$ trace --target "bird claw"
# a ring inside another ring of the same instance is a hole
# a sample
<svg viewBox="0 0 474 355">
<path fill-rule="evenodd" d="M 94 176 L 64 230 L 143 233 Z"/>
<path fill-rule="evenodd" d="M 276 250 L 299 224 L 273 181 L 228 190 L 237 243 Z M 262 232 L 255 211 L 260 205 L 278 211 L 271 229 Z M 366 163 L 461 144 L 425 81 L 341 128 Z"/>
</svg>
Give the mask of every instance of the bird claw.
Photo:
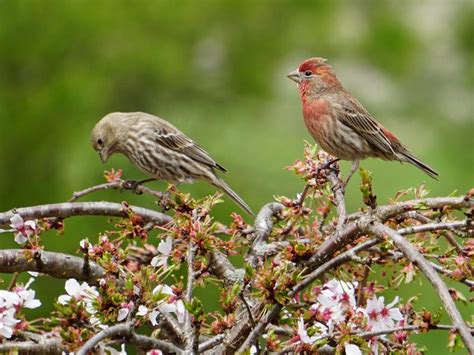
<svg viewBox="0 0 474 355">
<path fill-rule="evenodd" d="M 139 186 L 144 182 L 142 181 L 131 180 L 127 180 L 123 182 L 121 189 L 121 191 L 126 190 L 131 190 L 132 192 L 133 193 L 139 195 L 143 194 L 143 192 L 138 190 Z"/>
<path fill-rule="evenodd" d="M 336 185 L 334 185 L 331 189 L 333 193 L 337 193 L 335 192 L 340 189 L 343 194 L 345 193 L 346 182 L 345 184 L 343 181 L 339 181 Z"/>
<path fill-rule="evenodd" d="M 336 158 L 336 159 L 331 160 L 327 162 L 321 166 L 320 170 L 330 170 L 335 173 L 337 174 L 339 171 L 339 169 L 335 166 L 332 165 L 336 163 L 341 159 Z"/>
</svg>

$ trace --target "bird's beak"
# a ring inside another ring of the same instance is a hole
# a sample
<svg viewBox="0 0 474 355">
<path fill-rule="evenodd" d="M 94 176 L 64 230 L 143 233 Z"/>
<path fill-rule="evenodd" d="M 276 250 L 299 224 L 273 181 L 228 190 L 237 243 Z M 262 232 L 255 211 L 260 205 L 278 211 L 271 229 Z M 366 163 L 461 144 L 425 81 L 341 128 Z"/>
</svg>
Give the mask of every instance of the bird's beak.
<svg viewBox="0 0 474 355">
<path fill-rule="evenodd" d="M 102 162 L 102 163 L 106 163 L 106 162 L 108 159 L 108 155 L 106 151 L 104 150 L 100 150 L 99 153 L 100 158 Z"/>
<path fill-rule="evenodd" d="M 298 70 L 299 69 L 295 69 L 287 75 L 288 78 L 295 82 L 299 84 L 301 81 L 301 76 Z"/>
</svg>

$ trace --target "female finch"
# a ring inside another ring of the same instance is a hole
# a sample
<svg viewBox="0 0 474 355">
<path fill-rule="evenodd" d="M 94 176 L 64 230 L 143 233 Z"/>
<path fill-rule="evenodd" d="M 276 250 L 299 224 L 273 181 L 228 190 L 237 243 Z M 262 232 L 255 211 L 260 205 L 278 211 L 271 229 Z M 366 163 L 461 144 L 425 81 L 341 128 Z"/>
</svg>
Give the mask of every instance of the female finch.
<svg viewBox="0 0 474 355">
<path fill-rule="evenodd" d="M 371 157 L 410 163 L 423 170 L 426 174 L 436 180 L 438 173 L 411 154 L 395 135 L 376 121 L 360 103 L 342 86 L 330 65 L 326 64 L 326 59 L 317 57 L 305 60 L 297 69 L 288 74 L 288 78 L 295 81 L 298 85 L 302 103 L 304 119 L 307 129 L 315 140 L 325 151 L 339 159 L 352 161 L 351 171 L 343 186 L 347 183 L 359 166 L 359 160 Z"/>
<path fill-rule="evenodd" d="M 249 214 L 253 215 L 252 209 L 216 174 L 216 170 L 227 172 L 224 168 L 213 160 L 207 152 L 170 123 L 165 120 L 150 114 L 139 112 L 126 113 L 116 112 L 107 115 L 100 120 L 93 129 L 91 137 L 93 147 L 99 154 L 101 159 L 104 163 L 113 153 L 121 153 L 128 157 L 132 164 L 156 179 L 163 180 L 173 183 L 191 182 L 195 179 L 205 180 L 214 186 L 222 190 Z"/>
</svg>

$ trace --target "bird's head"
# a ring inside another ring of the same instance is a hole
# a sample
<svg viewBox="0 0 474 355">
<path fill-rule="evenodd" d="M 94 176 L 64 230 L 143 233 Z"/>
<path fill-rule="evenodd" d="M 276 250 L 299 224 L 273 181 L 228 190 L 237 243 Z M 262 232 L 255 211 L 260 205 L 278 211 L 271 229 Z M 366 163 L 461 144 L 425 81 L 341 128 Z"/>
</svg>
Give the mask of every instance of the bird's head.
<svg viewBox="0 0 474 355">
<path fill-rule="evenodd" d="M 303 92 L 319 93 L 323 91 L 327 88 L 336 85 L 340 85 L 331 66 L 326 63 L 326 59 L 318 57 L 314 57 L 306 60 L 300 64 L 298 68 L 289 73 L 287 77 L 297 83 L 302 91 Z"/>
<path fill-rule="evenodd" d="M 120 133 L 119 129 L 121 126 L 120 122 L 124 119 L 124 113 L 117 112 L 108 114 L 101 119 L 95 126 L 91 134 L 91 142 L 94 150 L 98 152 L 103 163 L 105 163 L 111 155 L 118 151 Z"/>
</svg>

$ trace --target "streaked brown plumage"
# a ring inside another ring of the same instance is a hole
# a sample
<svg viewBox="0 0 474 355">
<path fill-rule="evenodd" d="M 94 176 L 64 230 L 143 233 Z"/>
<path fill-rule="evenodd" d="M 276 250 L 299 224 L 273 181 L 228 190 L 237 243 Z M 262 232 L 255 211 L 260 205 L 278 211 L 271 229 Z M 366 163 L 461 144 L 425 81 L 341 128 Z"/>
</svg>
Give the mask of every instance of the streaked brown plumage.
<svg viewBox="0 0 474 355">
<path fill-rule="evenodd" d="M 289 78 L 298 83 L 303 109 L 304 120 L 308 130 L 316 141 L 325 151 L 339 159 L 348 160 L 353 162 L 351 170 L 347 179 L 346 184 L 358 167 L 359 160 L 372 157 L 409 163 L 417 167 L 435 180 L 438 176 L 437 172 L 411 154 L 395 135 L 375 120 L 356 98 L 347 91 L 338 80 L 334 71 L 324 58 L 315 57 L 306 60 L 295 70 L 288 74 Z"/>
<path fill-rule="evenodd" d="M 249 214 L 253 215 L 252 209 L 229 187 L 225 181 L 216 174 L 216 170 L 227 172 L 224 168 L 212 159 L 208 153 L 170 123 L 165 120 L 153 115 L 141 112 L 132 112 L 128 113 L 116 112 L 107 115 L 100 120 L 94 128 L 91 135 L 92 144 L 104 163 L 113 153 L 123 153 L 137 167 L 154 178 L 174 183 L 191 182 L 196 179 L 203 180 L 222 190 Z"/>
</svg>

